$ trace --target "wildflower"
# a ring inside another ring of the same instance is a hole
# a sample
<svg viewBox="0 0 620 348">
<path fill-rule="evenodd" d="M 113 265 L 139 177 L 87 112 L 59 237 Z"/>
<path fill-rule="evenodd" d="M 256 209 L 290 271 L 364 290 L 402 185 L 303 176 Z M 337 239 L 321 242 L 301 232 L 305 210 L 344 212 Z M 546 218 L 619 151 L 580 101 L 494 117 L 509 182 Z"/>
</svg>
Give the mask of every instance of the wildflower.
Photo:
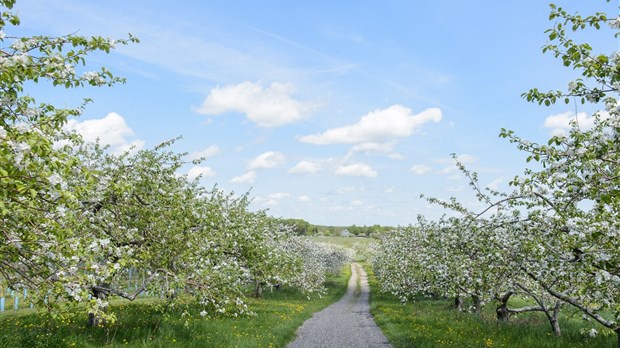
<svg viewBox="0 0 620 348">
<path fill-rule="evenodd" d="M 595 329 L 593 328 L 589 330 L 588 335 L 591 337 L 596 337 L 598 335 L 598 331 Z"/>
</svg>

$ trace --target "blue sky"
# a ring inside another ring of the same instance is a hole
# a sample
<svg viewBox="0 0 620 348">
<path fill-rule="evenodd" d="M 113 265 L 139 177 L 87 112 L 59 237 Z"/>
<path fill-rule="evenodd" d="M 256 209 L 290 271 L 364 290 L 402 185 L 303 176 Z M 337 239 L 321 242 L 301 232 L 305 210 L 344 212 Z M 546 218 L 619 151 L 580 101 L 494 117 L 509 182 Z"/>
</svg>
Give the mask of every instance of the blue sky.
<svg viewBox="0 0 620 348">
<path fill-rule="evenodd" d="M 561 132 L 575 113 L 595 111 L 582 106 L 560 105 L 547 108 L 527 103 L 519 96 L 530 88 L 563 89 L 576 73 L 561 66 L 561 62 L 540 52 L 547 39 L 543 31 L 550 27 L 548 4 L 541 0 L 501 1 L 213 1 L 128 1 L 24 0 L 15 5 L 22 20 L 20 34 L 63 35 L 73 33 L 121 38 L 130 33 L 140 38 L 141 43 L 119 48 L 110 54 L 90 57 L 91 69 L 103 64 L 128 81 L 112 88 L 89 88 L 72 91 L 41 85 L 32 87 L 32 94 L 40 100 L 73 107 L 85 96 L 94 99 L 83 116 L 68 124 L 89 139 L 99 138 L 117 152 L 131 145 L 147 148 L 182 134 L 183 138 L 174 149 L 208 159 L 199 167 L 186 166 L 183 173 L 192 176 L 202 172 L 204 185 L 241 193 L 250 190 L 255 210 L 268 208 L 271 216 L 301 218 L 318 225 L 404 225 L 414 222 L 418 213 L 437 218 L 442 212 L 419 198 L 420 193 L 445 199 L 453 195 L 476 207 L 466 181 L 456 170 L 449 154 L 456 153 L 468 167 L 480 173 L 481 185 L 504 189 L 512 178 L 523 171 L 525 155 L 497 135 L 503 126 L 533 141 L 544 141 L 551 134 Z M 558 4 L 573 12 L 618 11 L 614 2 L 570 0 Z M 593 43 L 596 52 L 609 53 L 619 48 L 617 40 L 591 32 L 581 38 Z M 584 125 L 589 117 L 582 115 Z"/>
</svg>

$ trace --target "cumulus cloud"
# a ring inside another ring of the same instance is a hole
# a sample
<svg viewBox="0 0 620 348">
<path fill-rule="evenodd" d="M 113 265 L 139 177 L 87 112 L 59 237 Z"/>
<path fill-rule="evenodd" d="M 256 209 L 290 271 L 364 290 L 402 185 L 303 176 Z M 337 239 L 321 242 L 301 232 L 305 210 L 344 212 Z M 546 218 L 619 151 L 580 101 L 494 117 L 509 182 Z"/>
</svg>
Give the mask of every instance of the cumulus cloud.
<svg viewBox="0 0 620 348">
<path fill-rule="evenodd" d="M 212 145 L 201 151 L 195 152 L 191 154 L 190 155 L 190 159 L 194 160 L 195 159 L 204 158 L 206 159 L 216 155 L 220 153 L 220 148 L 216 145 Z"/>
<path fill-rule="evenodd" d="M 314 174 L 318 173 L 321 169 L 321 164 L 317 162 L 307 161 L 304 160 L 299 162 L 293 167 L 288 170 L 288 173 L 295 174 Z"/>
<path fill-rule="evenodd" d="M 216 115 L 228 112 L 237 112 L 245 114 L 247 118 L 261 127 L 275 127 L 301 120 L 312 108 L 309 104 L 295 100 L 291 97 L 295 90 L 294 85 L 287 83 L 273 83 L 268 86 L 264 86 L 260 83 L 254 83 L 247 81 L 240 84 L 214 88 L 206 98 L 200 107 L 193 108 L 195 112 L 207 115 Z"/>
<path fill-rule="evenodd" d="M 290 195 L 289 193 L 281 192 L 276 192 L 278 193 L 273 193 L 268 195 L 268 198 L 271 199 L 282 199 L 290 197 Z"/>
<path fill-rule="evenodd" d="M 242 175 L 234 177 L 230 180 L 231 183 L 236 184 L 251 184 L 255 182 L 256 176 L 256 172 L 254 171 L 250 171 Z"/>
<path fill-rule="evenodd" d="M 429 122 L 439 122 L 442 118 L 441 110 L 437 108 L 430 108 L 425 110 L 418 114 L 412 114 L 410 109 L 401 105 L 393 105 L 386 109 L 379 109 L 371 112 L 363 116 L 358 123 L 342 127 L 329 129 L 322 133 L 304 136 L 300 138 L 300 141 L 308 143 L 321 145 L 325 144 L 379 142 L 395 138 L 401 138 L 410 136 L 422 125 Z"/>
<path fill-rule="evenodd" d="M 261 197 L 263 196 L 256 197 L 254 201 L 258 204 L 263 206 L 268 207 L 279 205 L 283 199 L 289 198 L 291 196 L 289 193 L 283 192 L 278 192 L 276 193 L 272 193 L 266 196 L 267 197 Z"/>
<path fill-rule="evenodd" d="M 423 175 L 431 172 L 432 170 L 432 168 L 424 164 L 415 164 L 408 170 L 411 172 L 417 175 Z"/>
<path fill-rule="evenodd" d="M 571 128 L 571 122 L 576 121 L 581 129 L 584 130 L 590 129 L 594 124 L 594 117 L 590 116 L 584 112 L 580 112 L 575 116 L 575 112 L 567 112 L 563 113 L 552 115 L 546 118 L 542 127 L 550 129 L 552 135 L 566 135 Z"/>
<path fill-rule="evenodd" d="M 341 195 L 353 192 L 361 192 L 365 190 L 365 188 L 364 187 L 360 187 L 348 186 L 346 187 L 338 188 L 336 191 L 336 193 Z"/>
<path fill-rule="evenodd" d="M 302 202 L 310 202 L 312 198 L 307 195 L 301 195 L 297 197 L 297 201 Z"/>
<path fill-rule="evenodd" d="M 344 165 L 337 167 L 334 173 L 337 175 L 346 176 L 354 176 L 373 177 L 377 177 L 378 175 L 377 171 L 373 169 L 369 164 L 361 163 L 357 163 L 349 165 Z"/>
<path fill-rule="evenodd" d="M 215 175 L 216 173 L 210 167 L 204 166 L 195 166 L 190 169 L 187 174 L 189 179 L 192 180 L 198 177 L 198 176 L 202 176 L 203 178 L 216 176 Z"/>
<path fill-rule="evenodd" d="M 394 152 L 393 148 L 396 143 L 392 141 L 392 142 L 385 143 L 367 142 L 356 145 L 351 148 L 349 152 L 345 158 L 348 158 L 354 154 L 357 153 L 373 154 L 374 153 L 380 154 L 384 154 L 390 158 L 397 160 L 401 160 L 405 157 L 395 152 Z"/>
<path fill-rule="evenodd" d="M 130 150 L 133 146 L 135 150 L 141 150 L 144 146 L 144 141 L 137 139 L 129 140 L 135 135 L 133 131 L 127 124 L 122 116 L 112 111 L 103 118 L 87 120 L 81 122 L 74 119 L 69 120 L 64 127 L 67 130 L 72 130 L 77 132 L 82 136 L 85 141 L 94 142 L 98 139 L 102 145 L 109 145 L 111 149 L 115 153 L 121 153 Z"/>
<path fill-rule="evenodd" d="M 265 169 L 272 168 L 281 164 L 285 161 L 285 157 L 282 153 L 269 151 L 258 156 L 252 160 L 248 162 L 247 167 L 250 170 L 261 169 Z"/>
</svg>

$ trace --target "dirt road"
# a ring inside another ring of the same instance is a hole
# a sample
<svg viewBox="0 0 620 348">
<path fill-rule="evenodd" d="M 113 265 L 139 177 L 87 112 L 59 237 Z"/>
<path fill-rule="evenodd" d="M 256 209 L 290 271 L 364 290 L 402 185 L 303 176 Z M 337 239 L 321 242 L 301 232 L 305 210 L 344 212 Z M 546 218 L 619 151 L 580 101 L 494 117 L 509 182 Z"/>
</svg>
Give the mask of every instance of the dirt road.
<svg viewBox="0 0 620 348">
<path fill-rule="evenodd" d="M 360 348 L 365 347 L 391 347 L 386 338 L 375 323 L 370 313 L 369 300 L 369 288 L 365 271 L 358 263 L 352 263 L 352 275 L 348 284 L 347 292 L 342 299 L 317 313 L 303 324 L 297 333 L 297 338 L 287 347 L 291 348 L 348 347 Z"/>
</svg>

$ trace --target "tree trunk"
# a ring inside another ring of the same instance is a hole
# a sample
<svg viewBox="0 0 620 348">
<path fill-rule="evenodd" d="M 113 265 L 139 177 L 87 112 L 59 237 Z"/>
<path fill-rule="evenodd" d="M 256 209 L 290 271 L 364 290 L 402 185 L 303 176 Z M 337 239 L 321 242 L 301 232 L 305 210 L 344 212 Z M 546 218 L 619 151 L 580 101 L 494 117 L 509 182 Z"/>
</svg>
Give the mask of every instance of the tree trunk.
<svg viewBox="0 0 620 348">
<path fill-rule="evenodd" d="M 458 295 L 456 297 L 455 295 L 454 302 L 455 307 L 457 310 L 461 310 L 463 302 L 462 298 Z"/>
<path fill-rule="evenodd" d="M 549 312 L 551 311 L 546 310 L 544 311 L 549 320 L 552 330 L 553 334 L 558 337 L 561 336 L 561 331 L 558 319 L 559 312 L 562 302 L 563 301 L 557 300 L 552 313 Z"/>
<path fill-rule="evenodd" d="M 508 301 L 511 296 L 514 293 L 509 291 L 500 298 L 496 298 L 498 299 L 500 303 L 496 310 L 497 318 L 498 321 L 504 322 L 508 322 L 510 317 L 510 312 L 507 306 Z"/>
<path fill-rule="evenodd" d="M 255 294 L 254 294 L 256 298 L 262 298 L 263 288 L 263 283 L 259 281 L 256 281 L 255 284 Z"/>
<path fill-rule="evenodd" d="M 497 320 L 501 322 L 508 322 L 510 317 L 510 314 L 508 310 L 507 305 L 506 303 L 502 303 L 498 306 L 496 310 Z"/>
<path fill-rule="evenodd" d="M 92 312 L 88 314 L 88 326 L 91 327 L 105 326 L 106 322 L 105 320 L 94 313 L 92 313 Z M 98 289 L 93 289 L 92 292 L 93 297 L 97 299 L 105 300 L 107 296 L 105 292 L 97 290 Z M 104 288 L 108 285 L 104 284 L 103 286 Z"/>
<path fill-rule="evenodd" d="M 474 311 L 475 313 L 479 313 L 481 309 L 481 300 L 479 296 L 477 295 L 472 295 L 472 299 L 474 307 Z"/>
</svg>

